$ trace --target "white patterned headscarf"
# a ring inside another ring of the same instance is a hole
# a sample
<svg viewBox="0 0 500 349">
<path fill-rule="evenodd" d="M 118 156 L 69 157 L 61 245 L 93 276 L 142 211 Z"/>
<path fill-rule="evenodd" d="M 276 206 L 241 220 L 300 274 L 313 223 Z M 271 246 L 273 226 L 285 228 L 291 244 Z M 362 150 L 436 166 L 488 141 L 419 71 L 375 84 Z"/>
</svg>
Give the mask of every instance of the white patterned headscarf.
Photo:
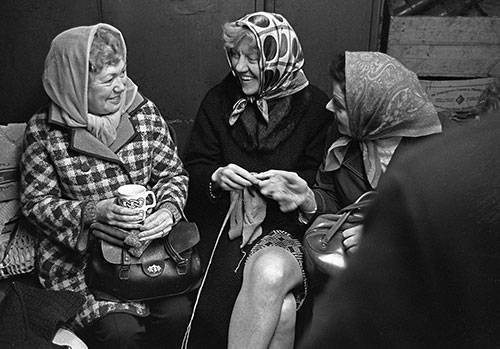
<svg viewBox="0 0 500 349">
<path fill-rule="evenodd" d="M 394 58 L 380 52 L 345 52 L 346 102 L 348 121 L 347 127 L 342 127 L 344 134 L 331 145 L 327 153 L 323 170 L 332 171 L 340 167 L 346 154 L 350 142 L 354 140 L 359 142 L 361 148 L 366 173 L 371 186 L 375 189 L 385 167 L 392 157 L 402 137 L 418 137 L 442 132 L 441 125 L 436 110 L 421 86 L 415 73 L 409 70 Z"/>
<path fill-rule="evenodd" d="M 285 18 L 279 14 L 264 12 L 255 12 L 247 15 L 236 21 L 237 25 L 243 26 L 249 29 L 255 36 L 260 58 L 259 62 L 260 72 L 260 85 L 258 93 L 255 97 L 242 98 L 236 102 L 229 120 L 230 125 L 234 124 L 249 102 L 255 102 L 264 119 L 268 122 L 268 106 L 267 101 L 273 99 L 291 95 L 305 88 L 309 83 L 302 69 L 304 62 L 302 49 L 296 33 Z M 226 51 L 229 64 L 232 69 L 230 57 Z"/>
<path fill-rule="evenodd" d="M 124 50 L 124 61 L 126 57 L 126 48 L 124 39 L 120 31 L 111 25 L 101 23 L 96 25 L 71 28 L 61 33 L 54 38 L 45 61 L 45 68 L 43 76 L 43 85 L 46 92 L 52 102 L 50 106 L 51 119 L 59 123 L 74 128 L 85 128 L 104 143 L 108 145 L 112 143 L 116 137 L 116 128 L 120 117 L 132 103 L 137 92 L 137 86 L 127 76 L 126 91 L 122 95 L 121 107 L 117 115 L 109 116 L 96 116 L 88 113 L 88 105 L 89 59 L 91 45 L 98 27 L 105 27 L 119 34 Z"/>
</svg>

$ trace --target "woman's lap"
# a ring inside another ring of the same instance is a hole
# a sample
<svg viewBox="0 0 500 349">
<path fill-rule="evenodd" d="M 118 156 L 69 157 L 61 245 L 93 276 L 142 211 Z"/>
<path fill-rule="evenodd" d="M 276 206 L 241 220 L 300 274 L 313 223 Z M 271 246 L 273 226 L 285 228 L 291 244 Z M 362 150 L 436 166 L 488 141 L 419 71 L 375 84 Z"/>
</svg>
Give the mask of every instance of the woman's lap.
<svg viewBox="0 0 500 349">
<path fill-rule="evenodd" d="M 188 295 L 180 295 L 182 296 L 168 297 L 149 302 L 150 310 L 150 315 L 147 317 L 140 317 L 126 313 L 111 313 L 95 321 L 89 326 L 82 331 L 81 337 L 90 348 L 101 348 L 105 349 L 126 347 L 127 348 L 179 348 L 182 341 L 182 338 L 190 316 L 192 303 Z"/>
</svg>

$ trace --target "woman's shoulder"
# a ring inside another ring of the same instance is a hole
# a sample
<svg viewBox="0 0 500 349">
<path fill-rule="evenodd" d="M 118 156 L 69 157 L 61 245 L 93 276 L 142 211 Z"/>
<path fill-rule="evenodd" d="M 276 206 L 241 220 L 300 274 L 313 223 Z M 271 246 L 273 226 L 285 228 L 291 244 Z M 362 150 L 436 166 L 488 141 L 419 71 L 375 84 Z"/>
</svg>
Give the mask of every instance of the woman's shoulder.
<svg viewBox="0 0 500 349">
<path fill-rule="evenodd" d="M 326 102 L 329 100 L 328 95 L 321 89 L 315 85 L 311 84 L 309 84 L 306 89 L 308 89 L 312 95 L 313 97 L 313 98 L 325 101 Z"/>
<path fill-rule="evenodd" d="M 333 113 L 327 110 L 326 106 L 328 102 L 328 96 L 321 90 L 313 85 L 308 85 L 308 86 L 292 96 L 292 113 L 297 113 L 306 119 L 319 125 L 316 127 L 324 128 L 328 128 L 334 119 Z"/>
<path fill-rule="evenodd" d="M 138 93 L 138 95 L 127 111 L 131 118 L 139 120 L 139 122 L 154 123 L 158 122 L 163 123 L 165 119 L 156 103 L 141 93 Z"/>
<path fill-rule="evenodd" d="M 241 88 L 236 78 L 230 72 L 218 83 L 211 87 L 206 93 L 203 99 L 202 104 L 217 102 L 226 100 L 231 101 L 235 101 L 241 97 Z"/>
<path fill-rule="evenodd" d="M 150 115 L 155 115 L 159 113 L 159 110 L 155 103 L 140 92 L 138 92 L 134 100 L 128 108 L 127 110 L 128 114 L 132 116 L 137 114 Z"/>
<path fill-rule="evenodd" d="M 326 112 L 326 105 L 328 102 L 328 98 L 325 92 L 320 89 L 314 85 L 309 84 L 308 86 L 293 95 L 293 100 L 295 105 L 300 106 L 305 106 L 309 108 L 314 108 Z"/>
<path fill-rule="evenodd" d="M 49 104 L 47 104 L 40 108 L 31 116 L 27 122 L 28 123 L 34 123 L 47 122 L 49 111 Z"/>
<path fill-rule="evenodd" d="M 49 105 L 46 105 L 37 110 L 28 120 L 26 123 L 26 129 L 28 130 L 33 129 L 31 130 L 39 131 L 44 130 L 49 128 L 48 120 L 49 112 Z"/>
</svg>

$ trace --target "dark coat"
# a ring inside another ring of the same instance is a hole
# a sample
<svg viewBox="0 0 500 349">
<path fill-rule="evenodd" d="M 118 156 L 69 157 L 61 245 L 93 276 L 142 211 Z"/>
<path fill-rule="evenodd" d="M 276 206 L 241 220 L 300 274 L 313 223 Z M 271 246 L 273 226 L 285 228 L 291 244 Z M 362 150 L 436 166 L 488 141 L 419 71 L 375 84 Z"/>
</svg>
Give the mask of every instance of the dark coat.
<svg viewBox="0 0 500 349">
<path fill-rule="evenodd" d="M 318 171 L 314 188 L 317 205 L 317 213 L 335 213 L 342 208 L 353 203 L 364 193 L 371 190 L 374 190 L 368 181 L 365 170 L 361 151 L 358 143 L 351 142 L 343 163 L 337 170 L 328 172 Z M 388 167 L 399 158 L 404 158 L 407 151 L 428 141 L 442 134 L 434 134 L 427 136 L 413 138 L 407 137 L 402 139 L 394 154 Z M 336 123 L 329 128 L 326 142 L 325 154 L 329 147 L 340 135 Z M 445 115 L 439 115 L 443 130 L 443 133 L 457 127 L 457 123 L 452 121 Z"/>
<path fill-rule="evenodd" d="M 316 319 L 300 348 L 500 348 L 500 155 L 500 116 L 497 112 L 490 120 L 451 131 L 420 148 L 415 148 L 388 170 L 381 182 L 377 198 L 367 216 L 366 233 L 358 251 L 351 260 L 348 268 L 339 280 L 332 282 L 317 305 Z"/>
<path fill-rule="evenodd" d="M 208 92 L 201 104 L 191 134 L 191 140 L 187 149 L 185 164 L 190 176 L 190 183 L 187 210 L 188 217 L 197 222 L 201 233 L 201 246 L 203 261 L 206 262 L 229 206 L 229 192 L 223 193 L 221 198 L 214 200 L 209 196 L 209 185 L 211 174 L 219 167 L 234 163 L 252 172 L 260 172 L 272 169 L 292 171 L 296 172 L 312 186 L 316 172 L 321 162 L 327 129 L 333 120 L 333 114 L 325 109 L 328 99 L 325 93 L 312 85 L 292 95 L 290 112 L 276 128 L 278 133 L 289 125 L 294 125 L 288 136 L 276 143 L 272 150 L 250 150 L 242 141 L 243 134 L 238 129 L 241 118 L 234 125 L 234 131 L 228 123 L 228 119 L 234 104 L 240 96 L 241 87 L 230 73 L 223 81 Z M 206 283 L 197 309 L 191 337 L 201 338 L 205 341 L 212 339 L 222 347 L 226 346 L 228 328 L 232 308 L 241 285 L 241 267 L 234 273 L 242 256 L 238 240 L 230 241 L 226 231 L 222 236 Z M 285 230 L 301 240 L 305 227 L 299 224 L 296 213 L 282 213 L 276 203 L 269 201 L 267 205 L 266 220 L 262 223 L 264 235 L 275 229 Z M 208 334 L 201 334 L 204 328 Z"/>
</svg>

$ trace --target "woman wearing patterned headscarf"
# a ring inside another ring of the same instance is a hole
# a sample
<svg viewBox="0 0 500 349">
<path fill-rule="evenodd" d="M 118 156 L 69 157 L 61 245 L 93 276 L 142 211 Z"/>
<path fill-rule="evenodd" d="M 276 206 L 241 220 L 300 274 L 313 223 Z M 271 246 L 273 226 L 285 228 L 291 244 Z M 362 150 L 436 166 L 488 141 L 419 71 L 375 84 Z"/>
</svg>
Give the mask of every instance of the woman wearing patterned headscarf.
<svg viewBox="0 0 500 349">
<path fill-rule="evenodd" d="M 25 216 L 36 226 L 39 243 L 36 253 L 37 274 L 41 284 L 45 289 L 74 291 L 85 296 L 85 302 L 71 322 L 65 325 L 74 329 L 90 348 L 162 348 L 170 342 L 174 348 L 180 345 L 183 330 L 189 319 L 191 304 L 188 295 L 145 302 L 124 302 L 94 294 L 87 284 L 84 271 L 89 259 L 86 246 L 91 225 L 97 224 L 100 239 L 125 247 L 124 240 L 131 229 L 140 230 L 140 240 L 150 240 L 166 235 L 180 218 L 186 200 L 188 178 L 166 123 L 155 104 L 140 94 L 137 87 L 127 75 L 126 45 L 122 35 L 115 27 L 103 23 L 95 25 L 70 28 L 54 38 L 45 62 L 43 84 L 51 103 L 37 113 L 27 122 L 22 159 L 22 209 Z M 143 184 L 155 193 L 158 204 L 142 224 L 133 223 L 143 215 L 133 209 L 122 207 L 116 204 L 117 188 L 128 183 Z"/>
<path fill-rule="evenodd" d="M 327 128 L 333 120 L 333 115 L 324 109 L 327 99 L 324 93 L 309 83 L 302 69 L 304 61 L 302 50 L 295 32 L 285 18 L 278 14 L 257 12 L 224 25 L 223 34 L 227 58 L 231 71 L 220 84 L 209 91 L 201 105 L 193 127 L 191 139 L 186 156 L 186 167 L 190 174 L 190 190 L 188 202 L 188 214 L 198 223 L 202 237 L 202 254 L 209 263 L 205 280 L 200 290 L 192 323 L 188 330 L 185 343 L 195 348 L 199 339 L 199 347 L 260 348 L 276 347 L 285 348 L 293 346 L 295 330 L 296 313 L 306 297 L 307 285 L 302 263 L 302 249 L 300 241 L 305 228 L 298 223 L 296 213 L 283 213 L 277 203 L 260 195 L 256 174 L 271 169 L 293 171 L 311 185 L 321 161 Z"/>
<path fill-rule="evenodd" d="M 333 79 L 333 97 L 326 107 L 336 114 L 336 122 L 329 130 L 325 157 L 317 176 L 317 185 L 312 189 L 303 181 L 288 173 L 279 173 L 281 183 L 286 183 L 287 188 L 293 187 L 293 194 L 281 199 L 281 206 L 291 205 L 291 202 L 302 211 L 301 218 L 306 220 L 319 213 L 334 212 L 352 203 L 365 192 L 376 189 L 380 179 L 391 161 L 401 155 L 405 148 L 411 147 L 425 139 L 428 135 L 441 134 L 442 124 L 434 107 L 421 86 L 415 73 L 409 70 L 394 58 L 380 52 L 347 52 L 333 60 L 330 66 L 330 73 Z M 349 254 L 357 249 L 363 226 L 359 225 L 343 231 L 345 248 Z"/>
</svg>

